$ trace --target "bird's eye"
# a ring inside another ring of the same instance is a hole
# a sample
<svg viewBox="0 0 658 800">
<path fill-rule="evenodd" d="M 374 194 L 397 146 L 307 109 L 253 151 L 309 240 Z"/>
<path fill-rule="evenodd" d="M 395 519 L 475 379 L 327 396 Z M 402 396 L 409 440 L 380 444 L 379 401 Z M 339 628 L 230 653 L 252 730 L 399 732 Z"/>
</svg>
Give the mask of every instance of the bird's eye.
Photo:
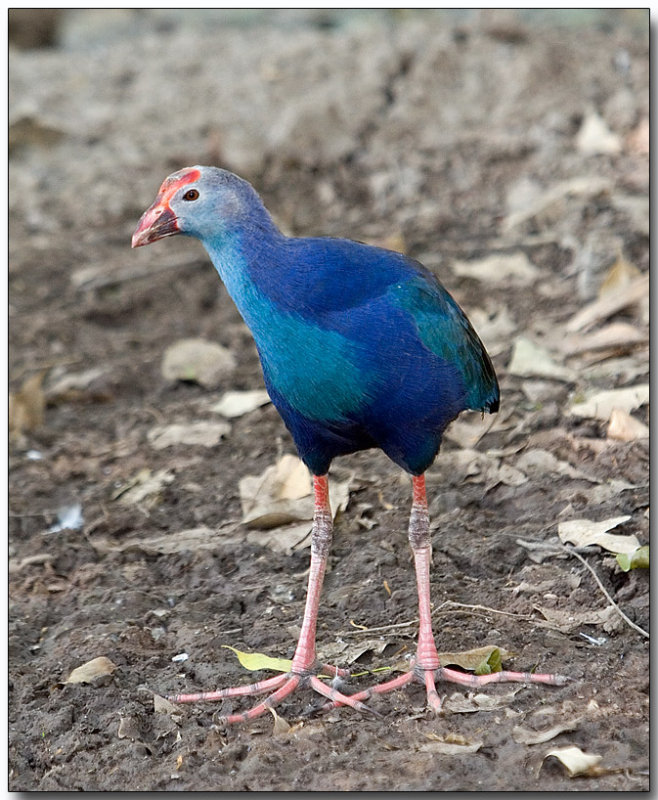
<svg viewBox="0 0 658 800">
<path fill-rule="evenodd" d="M 182 199 L 186 201 L 193 201 L 199 198 L 199 191 L 195 189 L 190 189 L 184 194 Z"/>
</svg>

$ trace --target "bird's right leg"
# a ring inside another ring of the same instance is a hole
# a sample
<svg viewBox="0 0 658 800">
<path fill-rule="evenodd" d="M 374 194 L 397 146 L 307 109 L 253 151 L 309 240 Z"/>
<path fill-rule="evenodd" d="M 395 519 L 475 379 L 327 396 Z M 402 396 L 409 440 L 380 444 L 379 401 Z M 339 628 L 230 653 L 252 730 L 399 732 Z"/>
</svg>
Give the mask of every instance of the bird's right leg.
<svg viewBox="0 0 658 800">
<path fill-rule="evenodd" d="M 441 711 L 441 701 L 435 684 L 440 680 L 464 685 L 475 689 L 489 683 L 502 682 L 540 683 L 561 686 L 568 682 L 568 678 L 555 674 L 541 674 L 505 671 L 478 676 L 441 666 L 433 634 L 430 589 L 431 544 L 428 507 L 426 494 L 425 479 L 422 475 L 413 477 L 413 499 L 409 525 L 409 540 L 414 560 L 417 585 L 419 617 L 419 627 L 416 654 L 410 670 L 392 679 L 352 695 L 352 699 L 367 700 L 374 695 L 386 693 L 414 682 L 422 683 L 426 690 L 427 704 L 435 712 Z M 333 703 L 334 707 L 343 703 Z"/>
<path fill-rule="evenodd" d="M 370 709 L 357 699 L 343 694 L 323 682 L 317 675 L 318 671 L 327 672 L 336 678 L 350 673 L 324 663 L 318 667 L 316 663 L 316 632 L 319 603 L 333 532 L 333 523 L 328 494 L 328 477 L 324 476 L 314 476 L 314 516 L 311 545 L 311 561 L 306 602 L 301 630 L 289 673 L 280 675 L 249 685 L 196 694 L 178 695 L 168 698 L 175 702 L 213 701 L 233 697 L 263 694 L 270 690 L 276 690 L 263 701 L 247 711 L 223 717 L 222 721 L 229 723 L 244 721 L 257 717 L 276 705 L 299 687 L 307 685 L 336 704 L 347 705 L 362 711 Z"/>
</svg>

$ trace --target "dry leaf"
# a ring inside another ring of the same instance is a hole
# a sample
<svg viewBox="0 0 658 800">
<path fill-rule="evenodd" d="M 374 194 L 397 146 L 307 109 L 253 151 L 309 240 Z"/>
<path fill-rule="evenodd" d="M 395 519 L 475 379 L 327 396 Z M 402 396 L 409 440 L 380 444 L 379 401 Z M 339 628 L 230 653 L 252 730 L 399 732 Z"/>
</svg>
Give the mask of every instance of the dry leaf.
<svg viewBox="0 0 658 800">
<path fill-rule="evenodd" d="M 639 384 L 635 386 L 598 392 L 581 402 L 573 402 L 569 408 L 569 414 L 577 417 L 592 418 L 604 421 L 609 420 L 615 407 L 628 413 L 640 407 L 649 403 L 650 395 L 650 384 Z"/>
<path fill-rule="evenodd" d="M 561 337 L 559 344 L 562 351 L 568 356 L 576 355 L 582 353 L 607 349 L 613 350 L 618 354 L 620 350 L 628 350 L 648 341 L 648 333 L 641 330 L 637 327 L 625 322 L 614 322 L 589 334 L 573 334 Z"/>
<path fill-rule="evenodd" d="M 512 654 L 503 648 L 493 645 L 488 645 L 463 651 L 439 653 L 439 661 L 444 666 L 456 665 L 471 671 L 477 671 L 482 664 L 489 661 L 492 657 L 499 663 Z M 499 669 L 493 671 L 500 671 L 500 666 Z"/>
<path fill-rule="evenodd" d="M 452 266 L 452 270 L 455 275 L 461 277 L 466 277 L 490 283 L 506 283 L 516 285 L 527 285 L 535 281 L 539 274 L 539 269 L 532 264 L 524 252 L 519 252 L 504 254 L 494 254 L 478 260 L 468 261 L 455 261 Z"/>
<path fill-rule="evenodd" d="M 594 609 L 582 611 L 577 611 L 570 609 L 564 609 L 550 608 L 537 605 L 533 607 L 544 616 L 545 622 L 537 620 L 536 624 L 540 627 L 548 628 L 565 634 L 569 634 L 585 625 L 603 626 L 605 630 L 612 620 L 619 620 L 616 609 L 611 604 L 603 609 Z"/>
<path fill-rule="evenodd" d="M 569 382 L 575 382 L 577 378 L 576 371 L 566 366 L 556 363 L 546 348 L 541 346 L 524 336 L 520 336 L 515 340 L 511 360 L 507 370 L 511 374 L 526 377 L 536 376 L 534 377 L 549 378 Z"/>
<path fill-rule="evenodd" d="M 105 375 L 106 369 L 98 366 L 78 373 L 65 373 L 51 383 L 47 390 L 48 401 L 52 403 L 77 401 L 86 399 L 90 394 L 90 388 L 93 383 Z"/>
<path fill-rule="evenodd" d="M 231 535 L 235 530 L 235 525 L 230 525 L 229 531 L 215 530 L 205 527 L 201 527 L 149 537 L 139 536 L 122 540 L 118 543 L 101 537 L 91 537 L 90 542 L 96 551 L 101 553 L 116 552 L 139 552 L 151 555 L 160 554 L 168 555 L 185 551 L 194 552 L 201 550 L 214 550 L 221 544 L 231 543 Z"/>
<path fill-rule="evenodd" d="M 519 688 L 505 694 L 487 694 L 481 693 L 477 694 L 469 693 L 467 696 L 460 692 L 456 692 L 444 700 L 443 705 L 444 709 L 453 713 L 472 713 L 481 711 L 486 712 L 494 711 L 509 706 L 521 688 Z"/>
<path fill-rule="evenodd" d="M 613 294 L 609 294 L 587 305 L 573 316 L 567 323 L 565 328 L 568 333 L 586 329 L 597 323 L 606 319 L 627 307 L 644 300 L 649 297 L 649 274 L 644 274 Z"/>
<path fill-rule="evenodd" d="M 576 145 L 580 153 L 585 156 L 605 154 L 616 154 L 621 151 L 622 145 L 620 137 L 611 131 L 601 116 L 591 109 L 585 116 L 580 129 L 576 137 Z"/>
<path fill-rule="evenodd" d="M 154 709 L 154 713 L 167 714 L 182 714 L 181 707 L 172 703 L 165 698 L 155 693 L 153 696 Z"/>
<path fill-rule="evenodd" d="M 569 721 L 557 724 L 547 729 L 541 731 L 537 731 L 519 726 L 514 727 L 512 733 L 512 737 L 518 744 L 531 745 L 544 743 L 563 733 L 575 730 L 580 722 L 582 718 L 579 717 Z"/>
<path fill-rule="evenodd" d="M 605 296 L 618 291 L 619 289 L 627 286 L 641 275 L 641 271 L 635 265 L 630 262 L 620 253 L 615 262 L 606 274 L 599 289 L 598 295 L 600 299 Z"/>
<path fill-rule="evenodd" d="M 218 445 L 222 437 L 230 433 L 231 428 L 229 424 L 223 421 L 212 422 L 204 421 L 199 421 L 192 423 L 177 423 L 156 426 L 146 433 L 149 443 L 156 449 L 162 449 L 178 444 L 211 447 Z"/>
<path fill-rule="evenodd" d="M 581 479 L 593 483 L 600 483 L 599 479 L 588 475 L 573 467 L 567 462 L 558 459 L 551 453 L 542 449 L 532 449 L 526 451 L 517 459 L 516 467 L 526 473 L 533 478 L 540 478 L 549 473 L 564 475 L 573 479 Z"/>
<path fill-rule="evenodd" d="M 192 338 L 178 341 L 166 349 L 163 358 L 161 370 L 165 379 L 173 381 L 179 380 L 196 382 L 208 389 L 216 388 L 224 377 L 234 369 L 236 364 L 234 355 L 226 348 L 216 343 L 199 338 Z"/>
<path fill-rule="evenodd" d="M 257 408 L 270 402 L 269 396 L 266 390 L 252 390 L 248 391 L 230 391 L 225 393 L 219 402 L 212 406 L 211 410 L 228 418 L 233 418 L 241 416 L 254 410 Z"/>
<path fill-rule="evenodd" d="M 126 505 L 135 504 L 143 504 L 147 508 L 153 507 L 160 501 L 163 488 L 174 481 L 174 476 L 171 471 L 164 469 L 152 474 L 150 469 L 144 468 L 137 473 L 132 479 L 122 486 L 113 494 L 112 498 Z"/>
<path fill-rule="evenodd" d="M 629 520 L 631 516 L 625 515 L 596 522 L 586 519 L 577 519 L 558 523 L 558 536 L 562 542 L 568 542 L 578 547 L 585 547 L 591 545 L 597 545 L 613 553 L 630 553 L 639 547 L 639 541 L 635 535 L 617 535 L 606 533 L 611 529 Z"/>
<path fill-rule="evenodd" d="M 278 714 L 274 708 L 270 707 L 268 709 L 272 715 L 274 720 L 273 731 L 273 735 L 279 735 L 286 734 L 290 733 L 291 729 L 291 725 L 282 717 Z"/>
<path fill-rule="evenodd" d="M 471 483 L 484 483 L 488 490 L 500 483 L 511 486 L 518 486 L 527 482 L 528 478 L 524 473 L 509 464 L 503 463 L 500 458 L 471 449 L 464 449 L 446 452 L 437 463 L 437 467 L 442 477 L 452 485 L 458 484 L 464 481 Z"/>
<path fill-rule="evenodd" d="M 537 217 L 557 216 L 561 214 L 566 198 L 575 196 L 586 198 L 609 192 L 612 187 L 610 180 L 597 176 L 587 175 L 569 179 L 555 184 L 535 198 L 523 208 L 508 215 L 503 224 L 503 231 L 508 233 L 518 226 Z"/>
<path fill-rule="evenodd" d="M 246 541 L 251 544 L 269 547 L 275 551 L 287 554 L 308 548 L 311 544 L 312 521 L 308 521 L 267 529 L 253 529 L 248 531 L 246 535 Z"/>
<path fill-rule="evenodd" d="M 648 426 L 633 417 L 625 410 L 615 407 L 611 411 L 610 419 L 606 433 L 607 438 L 623 441 L 631 441 L 648 438 L 650 433 Z"/>
<path fill-rule="evenodd" d="M 477 752 L 482 746 L 483 742 L 479 741 L 472 742 L 457 734 L 447 734 L 443 737 L 430 732 L 424 734 L 430 741 L 419 746 L 418 751 L 423 752 L 436 753 L 444 755 L 459 755 L 473 753 Z"/>
<path fill-rule="evenodd" d="M 600 769 L 598 766 L 603 756 L 592 754 L 587 754 L 575 746 L 553 749 L 545 754 L 544 760 L 550 757 L 556 757 L 566 768 L 570 777 L 583 776 L 594 776 L 600 774 Z"/>
<path fill-rule="evenodd" d="M 120 718 L 117 734 L 118 738 L 122 739 L 126 738 L 135 741 L 139 741 L 140 737 L 140 726 L 138 720 L 133 716 L 128 716 Z"/>
<path fill-rule="evenodd" d="M 239 488 L 243 512 L 243 523 L 250 527 L 267 529 L 305 520 L 312 520 L 314 508 L 311 477 L 307 468 L 298 457 L 286 454 L 274 465 L 269 467 L 259 476 L 247 476 L 239 481 Z M 329 480 L 329 496 L 334 518 L 341 511 L 345 509 L 349 500 L 349 480 L 342 482 Z"/>
<path fill-rule="evenodd" d="M 322 659 L 328 663 L 338 663 L 346 665 L 351 665 L 364 654 L 372 652 L 377 655 L 381 654 L 388 646 L 395 643 L 396 639 L 382 636 L 372 637 L 360 636 L 346 639 L 340 638 L 332 642 L 327 642 L 322 648 Z M 403 670 L 408 669 L 408 665 L 399 667 Z M 395 664 L 391 669 L 398 669 Z"/>
<path fill-rule="evenodd" d="M 15 438 L 21 437 L 24 432 L 32 431 L 42 425 L 45 407 L 45 398 L 42 386 L 45 372 L 43 371 L 26 379 L 17 393 L 9 393 L 8 411 L 9 431 L 11 436 Z"/>
<path fill-rule="evenodd" d="M 83 683 L 91 683 L 99 678 L 109 676 L 118 668 L 111 660 L 102 656 L 94 659 L 74 669 L 64 683 L 70 684 Z"/>
</svg>

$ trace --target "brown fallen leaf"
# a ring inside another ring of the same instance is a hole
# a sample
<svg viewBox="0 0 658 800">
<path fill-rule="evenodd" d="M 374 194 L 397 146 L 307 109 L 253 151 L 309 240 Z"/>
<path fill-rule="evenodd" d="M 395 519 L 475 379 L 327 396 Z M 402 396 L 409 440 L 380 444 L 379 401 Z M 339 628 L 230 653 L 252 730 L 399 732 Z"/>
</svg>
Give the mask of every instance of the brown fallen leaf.
<svg viewBox="0 0 658 800">
<path fill-rule="evenodd" d="M 543 730 L 537 731 L 519 726 L 514 727 L 512 733 L 513 740 L 520 744 L 531 745 L 544 743 L 563 733 L 575 730 L 580 722 L 582 718 L 579 717 L 572 720 L 557 724 L 549 728 Z"/>
<path fill-rule="evenodd" d="M 605 154 L 618 154 L 622 148 L 622 142 L 620 137 L 609 129 L 603 118 L 591 108 L 585 115 L 580 129 L 576 137 L 576 147 L 582 155 L 587 156 Z"/>
<path fill-rule="evenodd" d="M 311 545 L 311 539 L 312 521 L 308 521 L 266 529 L 261 528 L 249 530 L 246 534 L 246 541 L 251 544 L 269 547 L 275 551 L 290 555 L 293 552 L 305 549 Z"/>
<path fill-rule="evenodd" d="M 523 452 L 516 462 L 516 467 L 526 473 L 532 478 L 540 478 L 550 473 L 567 476 L 573 479 L 585 480 L 591 483 L 600 483 L 599 479 L 583 472 L 570 465 L 568 462 L 560 460 L 548 451 L 538 448 L 533 448 Z"/>
<path fill-rule="evenodd" d="M 108 388 L 101 385 L 100 379 L 106 376 L 106 369 L 102 367 L 95 367 L 79 372 L 65 372 L 62 368 L 53 370 L 47 390 L 47 399 L 49 404 L 57 404 L 107 399 L 110 395 Z"/>
<path fill-rule="evenodd" d="M 266 390 L 257 389 L 248 391 L 230 391 L 225 393 L 222 397 L 220 401 L 212 406 L 211 410 L 228 418 L 233 418 L 241 416 L 250 412 L 261 406 L 270 402 L 269 396 Z"/>
<path fill-rule="evenodd" d="M 45 405 L 45 397 L 43 389 L 43 382 L 46 371 L 41 371 L 25 380 L 19 390 L 14 393 L 9 393 L 8 411 L 9 427 L 9 433 L 12 438 L 20 438 L 23 433 L 34 430 L 43 424 Z"/>
<path fill-rule="evenodd" d="M 589 334 L 573 334 L 561 337 L 560 347 L 567 357 L 593 351 L 610 350 L 616 354 L 630 350 L 648 342 L 648 332 L 640 330 L 637 326 L 624 322 L 613 322 Z"/>
<path fill-rule="evenodd" d="M 104 656 L 100 656 L 74 669 L 65 681 L 66 684 L 87 683 L 91 683 L 102 677 L 111 676 L 117 668 L 117 667 L 111 660 Z"/>
<path fill-rule="evenodd" d="M 278 714 L 274 708 L 270 707 L 269 710 L 273 717 L 274 723 L 272 732 L 275 736 L 287 734 L 291 732 L 291 726 L 283 717 Z"/>
<path fill-rule="evenodd" d="M 609 421 L 613 410 L 618 407 L 628 413 L 649 403 L 650 397 L 650 385 L 647 383 L 619 389 L 601 391 L 587 397 L 580 402 L 574 401 L 567 410 L 569 414 L 576 417 L 597 419 L 603 421 Z"/>
<path fill-rule="evenodd" d="M 649 296 L 649 274 L 643 274 L 624 287 L 613 293 L 596 300 L 586 306 L 574 315 L 567 323 L 565 328 L 568 333 L 587 329 L 595 324 L 608 318 L 622 309 L 640 302 Z"/>
<path fill-rule="evenodd" d="M 541 627 L 559 631 L 565 634 L 569 634 L 585 625 L 602 625 L 604 628 L 617 620 L 616 610 L 612 605 L 600 610 L 595 609 L 583 611 L 578 611 L 571 609 L 564 609 L 548 608 L 537 605 L 533 607 L 541 613 L 545 621 L 537 620 L 536 624 Z"/>
<path fill-rule="evenodd" d="M 140 738 L 140 734 L 141 734 L 139 722 L 134 716 L 127 716 L 120 719 L 117 731 L 117 737 L 121 739 L 127 738 L 137 742 Z"/>
<path fill-rule="evenodd" d="M 477 741 L 471 742 L 461 735 L 448 733 L 444 736 L 440 736 L 431 732 L 423 734 L 430 740 L 419 746 L 418 751 L 423 752 L 436 753 L 446 755 L 458 755 L 475 753 L 482 747 L 483 741 Z"/>
<path fill-rule="evenodd" d="M 521 207 L 508 215 L 503 222 L 503 230 L 507 233 L 531 220 L 542 221 L 556 217 L 562 214 L 568 198 L 575 197 L 587 198 L 610 192 L 612 185 L 609 179 L 593 175 L 585 175 L 558 182 L 539 194 L 535 194 L 530 201 L 525 202 Z"/>
<path fill-rule="evenodd" d="M 613 293 L 626 286 L 641 275 L 641 271 L 633 264 L 626 259 L 620 251 L 616 260 L 607 272 L 599 288 L 598 297 L 602 298 Z"/>
<path fill-rule="evenodd" d="M 520 688 L 504 694 L 476 694 L 470 693 L 466 696 L 461 692 L 455 692 L 444 700 L 443 707 L 446 711 L 453 713 L 463 713 L 486 712 L 495 711 L 510 705 L 516 695 L 522 689 Z"/>
<path fill-rule="evenodd" d="M 234 355 L 226 348 L 217 343 L 198 338 L 178 340 L 165 350 L 161 368 L 162 375 L 165 379 L 173 381 L 181 380 L 199 383 L 203 388 L 212 389 L 217 388 L 223 377 L 234 370 L 236 363 Z"/>
<path fill-rule="evenodd" d="M 269 467 L 259 476 L 247 476 L 239 481 L 239 488 L 243 514 L 242 522 L 249 527 L 267 529 L 304 521 L 312 520 L 314 507 L 311 477 L 307 468 L 300 459 L 287 453 L 276 464 Z M 334 517 L 348 506 L 350 481 L 334 481 L 330 482 L 330 503 Z"/>
<path fill-rule="evenodd" d="M 222 421 L 198 421 L 191 423 L 177 423 L 156 426 L 147 432 L 147 438 L 152 447 L 156 449 L 164 449 L 171 446 L 180 444 L 192 446 L 215 447 L 231 430 L 229 423 Z"/>
<path fill-rule="evenodd" d="M 165 698 L 157 694 L 153 694 L 154 713 L 158 714 L 175 714 L 179 715 L 182 714 L 181 706 L 173 704 Z"/>
<path fill-rule="evenodd" d="M 557 748 L 546 753 L 544 757 L 544 761 L 551 756 L 559 760 L 568 771 L 569 777 L 584 776 L 593 776 L 601 774 L 601 769 L 599 765 L 603 757 L 597 754 L 588 754 L 584 752 L 579 748 L 575 746 L 569 746 L 562 748 Z"/>
<path fill-rule="evenodd" d="M 650 434 L 649 427 L 640 421 L 633 417 L 625 410 L 618 408 L 613 408 L 610 418 L 606 433 L 607 438 L 626 442 L 641 439 L 648 439 Z"/>
<path fill-rule="evenodd" d="M 345 640 L 340 638 L 333 642 L 328 642 L 322 649 L 322 658 L 329 663 L 338 663 L 346 665 L 351 665 L 364 654 L 371 652 L 377 655 L 381 654 L 387 647 L 396 641 L 394 637 L 388 638 L 381 635 L 376 638 L 372 637 Z M 401 672 L 408 669 L 408 665 L 399 664 Z"/>
<path fill-rule="evenodd" d="M 556 362 L 547 349 L 525 336 L 518 336 L 514 343 L 511 360 L 508 366 L 508 373 L 524 377 L 535 377 L 546 378 L 568 382 L 575 382 L 577 378 L 577 372 L 571 368 Z"/>
<path fill-rule="evenodd" d="M 152 508 L 160 502 L 164 487 L 173 482 L 175 478 L 171 471 L 165 469 L 152 473 L 150 469 L 144 468 L 137 473 L 134 477 L 123 485 L 112 495 L 112 499 L 116 500 L 125 505 L 138 505 L 142 504 L 147 508 Z"/>
<path fill-rule="evenodd" d="M 578 519 L 558 522 L 558 535 L 561 541 L 570 543 L 578 547 L 584 547 L 592 545 L 596 545 L 614 553 L 631 553 L 641 545 L 635 535 L 615 535 L 607 532 L 613 528 L 629 520 L 631 516 L 625 515 L 598 521 L 594 521 L 586 519 Z"/>
<path fill-rule="evenodd" d="M 116 542 L 99 536 L 90 537 L 90 543 L 98 553 L 123 552 L 139 552 L 152 555 L 167 555 L 186 551 L 195 552 L 208 549 L 215 549 L 221 544 L 226 544 L 243 537 L 239 534 L 232 538 L 236 527 L 233 523 L 226 528 L 217 530 L 206 527 L 201 527 L 149 537 L 137 536 Z"/>
<path fill-rule="evenodd" d="M 523 251 L 513 253 L 501 254 L 493 254 L 484 258 L 470 261 L 455 261 L 452 266 L 452 272 L 457 276 L 470 278 L 490 283 L 511 283 L 515 285 L 527 285 L 535 281 L 539 273 L 539 269 L 532 263 Z"/>
</svg>

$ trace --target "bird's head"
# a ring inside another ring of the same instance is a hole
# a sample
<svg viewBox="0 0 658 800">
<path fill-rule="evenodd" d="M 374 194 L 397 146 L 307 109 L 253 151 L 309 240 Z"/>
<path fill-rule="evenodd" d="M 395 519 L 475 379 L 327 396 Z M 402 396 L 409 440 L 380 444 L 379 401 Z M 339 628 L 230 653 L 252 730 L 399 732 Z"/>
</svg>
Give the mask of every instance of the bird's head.
<svg viewBox="0 0 658 800">
<path fill-rule="evenodd" d="M 233 225 L 254 215 L 255 208 L 262 207 L 258 196 L 249 183 L 230 172 L 214 167 L 193 166 L 177 171 L 165 179 L 154 202 L 142 216 L 132 238 L 132 247 L 136 248 L 176 234 L 183 234 L 205 240 L 215 238 Z"/>
</svg>

